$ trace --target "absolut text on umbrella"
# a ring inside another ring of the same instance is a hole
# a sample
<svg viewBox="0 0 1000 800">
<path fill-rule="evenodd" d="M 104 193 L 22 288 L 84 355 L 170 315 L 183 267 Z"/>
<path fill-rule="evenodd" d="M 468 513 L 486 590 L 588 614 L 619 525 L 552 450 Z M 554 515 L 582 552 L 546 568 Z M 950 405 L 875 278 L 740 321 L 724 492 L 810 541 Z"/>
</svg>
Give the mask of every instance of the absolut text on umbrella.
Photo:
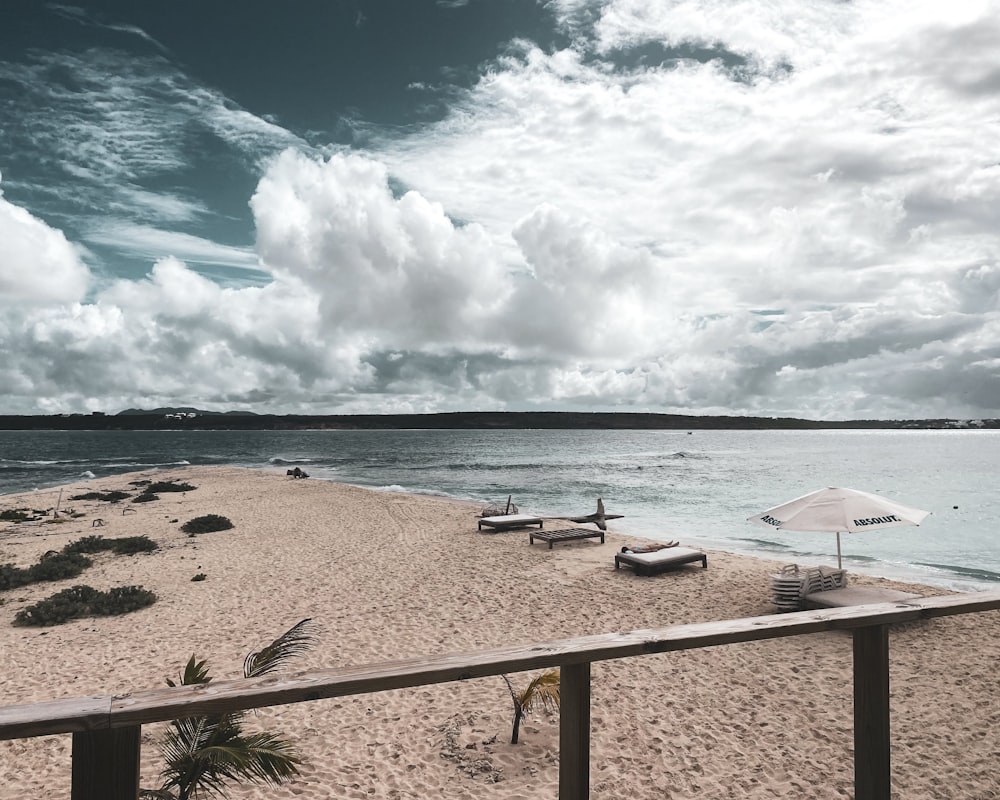
<svg viewBox="0 0 1000 800">
<path fill-rule="evenodd" d="M 859 519 L 854 519 L 854 525 L 859 526 L 866 526 L 889 523 L 892 522 L 903 522 L 897 515 L 890 515 L 888 516 Z"/>
</svg>

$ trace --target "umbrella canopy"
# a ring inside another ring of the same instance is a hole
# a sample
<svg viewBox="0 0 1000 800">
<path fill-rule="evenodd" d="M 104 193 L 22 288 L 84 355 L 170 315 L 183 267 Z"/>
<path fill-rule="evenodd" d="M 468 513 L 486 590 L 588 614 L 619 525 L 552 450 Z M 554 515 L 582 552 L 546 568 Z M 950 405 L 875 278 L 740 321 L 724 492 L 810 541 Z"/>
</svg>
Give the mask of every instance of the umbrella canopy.
<svg viewBox="0 0 1000 800">
<path fill-rule="evenodd" d="M 930 512 L 909 507 L 878 495 L 848 488 L 829 487 L 802 496 L 747 518 L 751 521 L 775 530 L 812 531 L 836 532 L 837 536 L 838 558 L 838 569 L 841 565 L 840 531 L 853 532 L 919 525 Z"/>
</svg>

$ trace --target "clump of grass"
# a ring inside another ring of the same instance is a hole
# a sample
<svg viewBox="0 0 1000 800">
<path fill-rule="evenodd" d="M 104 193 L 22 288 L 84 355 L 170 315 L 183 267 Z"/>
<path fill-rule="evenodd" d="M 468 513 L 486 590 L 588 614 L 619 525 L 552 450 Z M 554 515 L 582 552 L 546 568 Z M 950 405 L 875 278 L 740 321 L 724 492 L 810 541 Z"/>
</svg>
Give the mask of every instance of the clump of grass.
<svg viewBox="0 0 1000 800">
<path fill-rule="evenodd" d="M 155 501 L 160 499 L 159 495 L 150 493 L 142 493 L 135 497 L 133 500 L 134 503 L 142 503 Z"/>
<path fill-rule="evenodd" d="M 114 587 L 106 593 L 85 585 L 77 585 L 59 592 L 21 610 L 15 615 L 14 624 L 21 626 L 51 626 L 80 617 L 119 615 L 132 612 L 148 606 L 156 601 L 156 595 L 140 586 Z"/>
<path fill-rule="evenodd" d="M 181 530 L 191 536 L 198 534 L 226 530 L 230 529 L 234 527 L 233 523 L 226 517 L 215 514 L 210 514 L 194 518 L 185 523 L 181 526 Z"/>
<path fill-rule="evenodd" d="M 0 521 L 7 521 L 20 522 L 28 519 L 29 515 L 25 510 L 5 510 L 0 513 Z"/>
<path fill-rule="evenodd" d="M 199 573 L 194 576 L 191 579 L 192 582 L 198 582 L 206 580 L 207 575 L 203 573 Z"/>
</svg>

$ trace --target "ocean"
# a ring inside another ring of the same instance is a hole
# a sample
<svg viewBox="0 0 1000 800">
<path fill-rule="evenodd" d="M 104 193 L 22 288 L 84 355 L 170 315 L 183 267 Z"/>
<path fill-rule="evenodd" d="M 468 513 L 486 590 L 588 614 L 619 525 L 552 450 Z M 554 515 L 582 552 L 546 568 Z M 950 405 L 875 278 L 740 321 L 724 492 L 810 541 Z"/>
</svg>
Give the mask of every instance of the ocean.
<svg viewBox="0 0 1000 800">
<path fill-rule="evenodd" d="M 594 431 L 564 430 L 162 431 L 0 431 L 0 494 L 44 489 L 88 479 L 96 486 L 110 476 L 140 470 L 169 470 L 186 465 L 229 465 L 282 470 L 298 466 L 315 478 L 392 491 L 437 495 L 484 504 L 513 502 L 523 511 L 545 516 L 591 514 L 601 496 L 608 512 L 625 515 L 609 525 L 614 531 L 804 565 L 836 564 L 836 536 L 831 533 L 774 532 L 746 521 L 749 515 L 824 486 L 850 487 L 880 494 L 932 513 L 921 526 L 842 535 L 843 564 L 849 571 L 962 590 L 1000 588 L 1000 501 L 993 481 L 1000 472 L 1000 431 L 953 430 L 761 431 Z"/>
</svg>

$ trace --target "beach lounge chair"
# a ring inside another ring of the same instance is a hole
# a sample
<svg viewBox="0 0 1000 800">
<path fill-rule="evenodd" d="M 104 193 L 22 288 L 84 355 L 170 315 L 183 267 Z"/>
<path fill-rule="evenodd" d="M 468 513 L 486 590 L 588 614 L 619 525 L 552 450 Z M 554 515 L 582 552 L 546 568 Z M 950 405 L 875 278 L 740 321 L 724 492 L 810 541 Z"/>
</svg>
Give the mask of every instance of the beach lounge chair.
<svg viewBox="0 0 1000 800">
<path fill-rule="evenodd" d="M 631 566 L 636 575 L 652 576 L 666 571 L 675 569 L 686 564 L 700 561 L 703 568 L 707 568 L 707 556 L 704 552 L 691 548 L 678 546 L 666 548 L 648 553 L 624 553 L 620 552 L 615 554 L 615 568 L 619 569 L 622 564 Z"/>
<path fill-rule="evenodd" d="M 602 545 L 605 541 L 605 531 L 580 528 L 574 528 L 572 529 L 567 529 L 547 531 L 533 531 L 529 533 L 529 544 L 534 544 L 535 540 L 543 541 L 548 543 L 548 549 L 553 549 L 553 543 L 594 538 L 600 538 Z"/>
<path fill-rule="evenodd" d="M 507 514 L 497 516 L 483 517 L 478 520 L 478 529 L 482 530 L 484 526 L 497 530 L 505 530 L 521 528 L 525 528 L 536 524 L 541 529 L 543 526 L 543 520 L 539 517 L 523 514 Z"/>
</svg>

